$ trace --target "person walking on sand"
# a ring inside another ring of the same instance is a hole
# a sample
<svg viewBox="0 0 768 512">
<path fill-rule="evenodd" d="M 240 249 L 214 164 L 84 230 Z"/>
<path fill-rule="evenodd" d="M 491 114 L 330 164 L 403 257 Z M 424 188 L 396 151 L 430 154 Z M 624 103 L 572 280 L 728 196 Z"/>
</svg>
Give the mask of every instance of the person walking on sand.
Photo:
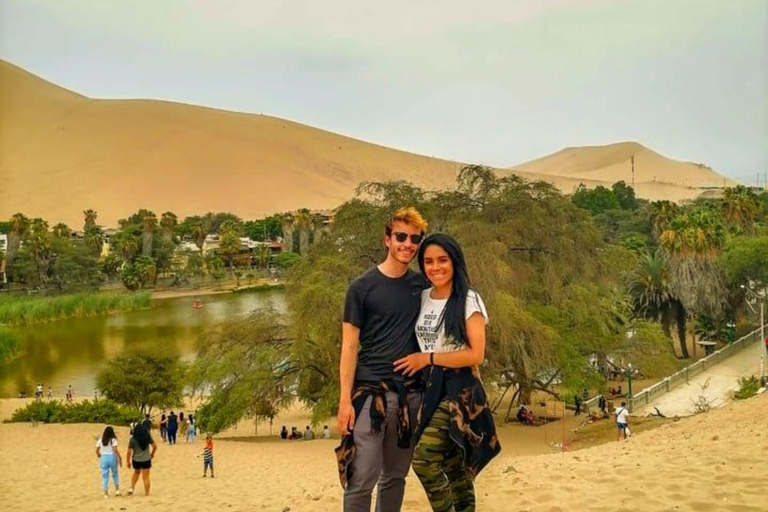
<svg viewBox="0 0 768 512">
<path fill-rule="evenodd" d="M 479 294 L 472 289 L 463 253 L 457 241 L 449 235 L 439 233 L 428 236 L 422 243 L 418 255 L 419 268 L 433 286 L 421 292 L 421 305 L 415 331 L 421 351 L 395 361 L 395 370 L 409 377 L 425 369 L 426 389 L 418 414 L 419 422 L 414 431 L 415 448 L 412 466 L 424 489 L 434 512 L 474 512 L 476 504 L 473 480 L 501 450 L 487 396 L 478 369 L 485 359 L 487 310 Z"/>
<path fill-rule="evenodd" d="M 412 430 L 421 396 L 421 388 L 416 379 L 407 379 L 393 369 L 395 361 L 418 350 L 415 340 L 414 327 L 419 311 L 420 295 L 424 285 L 423 278 L 409 269 L 427 228 L 427 223 L 415 208 L 398 209 L 385 225 L 383 241 L 387 251 L 385 261 L 367 271 L 351 283 L 347 292 L 343 316 L 340 367 L 340 395 L 337 418 L 342 440 L 336 450 L 340 481 L 344 489 L 343 508 L 345 512 L 370 512 L 373 487 L 378 489 L 377 512 L 397 512 L 401 510 L 405 486 L 405 478 L 409 470 L 412 454 Z"/>
<path fill-rule="evenodd" d="M 115 496 L 120 496 L 118 466 L 122 467 L 123 464 L 121 455 L 118 448 L 118 442 L 114 430 L 112 426 L 107 426 L 104 430 L 102 436 L 96 443 L 96 455 L 100 462 L 100 466 L 104 498 L 108 498 L 109 480 L 110 471 L 115 489 Z"/>
<path fill-rule="evenodd" d="M 214 478 L 213 451 L 213 442 L 211 434 L 207 434 L 206 439 L 203 455 L 204 467 L 204 472 L 203 477 L 206 478 L 208 468 L 210 468 L 211 474 L 211 478 Z"/>
<path fill-rule="evenodd" d="M 178 428 L 178 418 L 172 410 L 168 417 L 167 430 L 168 440 L 168 444 L 171 445 L 176 444 L 176 439 Z"/>
<path fill-rule="evenodd" d="M 150 491 L 150 472 L 153 460 L 157 447 L 149 432 L 143 424 L 137 424 L 134 429 L 132 438 L 129 443 L 127 454 L 127 458 L 134 471 L 131 481 L 131 486 L 128 492 L 129 496 L 133 494 L 137 482 L 140 476 L 142 477 L 145 495 L 149 495 Z"/>
<path fill-rule="evenodd" d="M 629 414 L 626 402 L 621 402 L 621 407 L 616 410 L 617 440 L 617 441 L 621 441 L 622 435 L 625 440 L 628 436 L 629 428 Z"/>
<path fill-rule="evenodd" d="M 187 421 L 186 442 L 190 443 L 194 443 L 196 434 L 196 427 L 194 415 L 190 414 L 189 413 Z"/>
<path fill-rule="evenodd" d="M 159 427 L 161 437 L 164 443 L 165 442 L 167 441 L 168 419 L 164 411 L 161 416 Z"/>
</svg>

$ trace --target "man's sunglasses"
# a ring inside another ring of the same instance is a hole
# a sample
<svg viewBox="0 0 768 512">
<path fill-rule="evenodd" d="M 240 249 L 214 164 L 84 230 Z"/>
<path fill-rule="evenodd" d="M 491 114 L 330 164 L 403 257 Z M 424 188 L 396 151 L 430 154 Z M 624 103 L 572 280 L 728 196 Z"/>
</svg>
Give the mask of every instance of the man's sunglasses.
<svg viewBox="0 0 768 512">
<path fill-rule="evenodd" d="M 393 236 L 394 235 L 397 242 L 402 243 L 406 241 L 406 239 L 410 237 L 411 242 L 415 245 L 419 245 L 425 236 L 421 234 L 413 234 L 409 235 L 404 232 L 393 232 Z"/>
</svg>

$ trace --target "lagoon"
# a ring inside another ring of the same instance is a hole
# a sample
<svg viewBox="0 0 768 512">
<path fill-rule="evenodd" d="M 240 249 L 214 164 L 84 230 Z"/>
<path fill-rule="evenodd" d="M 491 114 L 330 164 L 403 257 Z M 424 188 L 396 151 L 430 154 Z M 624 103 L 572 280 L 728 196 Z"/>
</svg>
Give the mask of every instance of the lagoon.
<svg viewBox="0 0 768 512">
<path fill-rule="evenodd" d="M 20 357 L 0 367 L 0 397 L 16 397 L 22 388 L 32 397 L 36 383 L 44 383 L 46 395 L 49 384 L 53 389 L 54 398 L 63 398 L 68 385 L 72 385 L 76 397 L 93 397 L 96 375 L 109 361 L 130 350 L 149 349 L 179 356 L 185 361 L 192 361 L 195 356 L 195 343 L 199 333 L 231 317 L 245 315 L 259 307 L 271 305 L 279 310 L 285 310 L 284 292 L 276 291 L 219 294 L 202 297 L 203 307 L 197 310 L 192 307 L 194 296 L 153 301 L 153 308 L 100 317 L 76 318 L 47 323 L 14 328 L 23 353 Z"/>
</svg>

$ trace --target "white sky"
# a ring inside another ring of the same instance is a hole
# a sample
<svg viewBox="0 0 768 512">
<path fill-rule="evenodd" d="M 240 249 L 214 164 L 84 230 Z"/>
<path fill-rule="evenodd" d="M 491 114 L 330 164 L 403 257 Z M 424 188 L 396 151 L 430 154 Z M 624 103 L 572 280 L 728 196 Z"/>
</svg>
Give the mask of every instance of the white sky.
<svg viewBox="0 0 768 512">
<path fill-rule="evenodd" d="M 705 163 L 726 174 L 754 184 L 756 172 L 768 172 L 768 0 L 489 0 L 478 2 L 447 0 L 390 0 L 384 3 L 355 0 L 0 0 L 0 57 L 53 82 L 93 98 L 156 98 L 282 117 L 387 146 L 444 158 L 505 167 L 570 146 L 635 140 L 672 158 Z"/>
</svg>

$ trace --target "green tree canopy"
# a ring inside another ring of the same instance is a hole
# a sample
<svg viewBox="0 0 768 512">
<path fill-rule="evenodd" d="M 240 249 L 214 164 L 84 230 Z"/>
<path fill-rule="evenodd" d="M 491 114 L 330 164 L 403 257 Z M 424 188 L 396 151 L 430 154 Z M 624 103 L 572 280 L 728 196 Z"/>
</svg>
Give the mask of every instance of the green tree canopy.
<svg viewBox="0 0 768 512">
<path fill-rule="evenodd" d="M 142 352 L 122 356 L 110 362 L 97 376 L 97 387 L 108 398 L 120 404 L 135 407 L 143 413 L 148 414 L 155 408 L 168 408 L 182 405 L 186 368 L 174 357 Z"/>
</svg>

